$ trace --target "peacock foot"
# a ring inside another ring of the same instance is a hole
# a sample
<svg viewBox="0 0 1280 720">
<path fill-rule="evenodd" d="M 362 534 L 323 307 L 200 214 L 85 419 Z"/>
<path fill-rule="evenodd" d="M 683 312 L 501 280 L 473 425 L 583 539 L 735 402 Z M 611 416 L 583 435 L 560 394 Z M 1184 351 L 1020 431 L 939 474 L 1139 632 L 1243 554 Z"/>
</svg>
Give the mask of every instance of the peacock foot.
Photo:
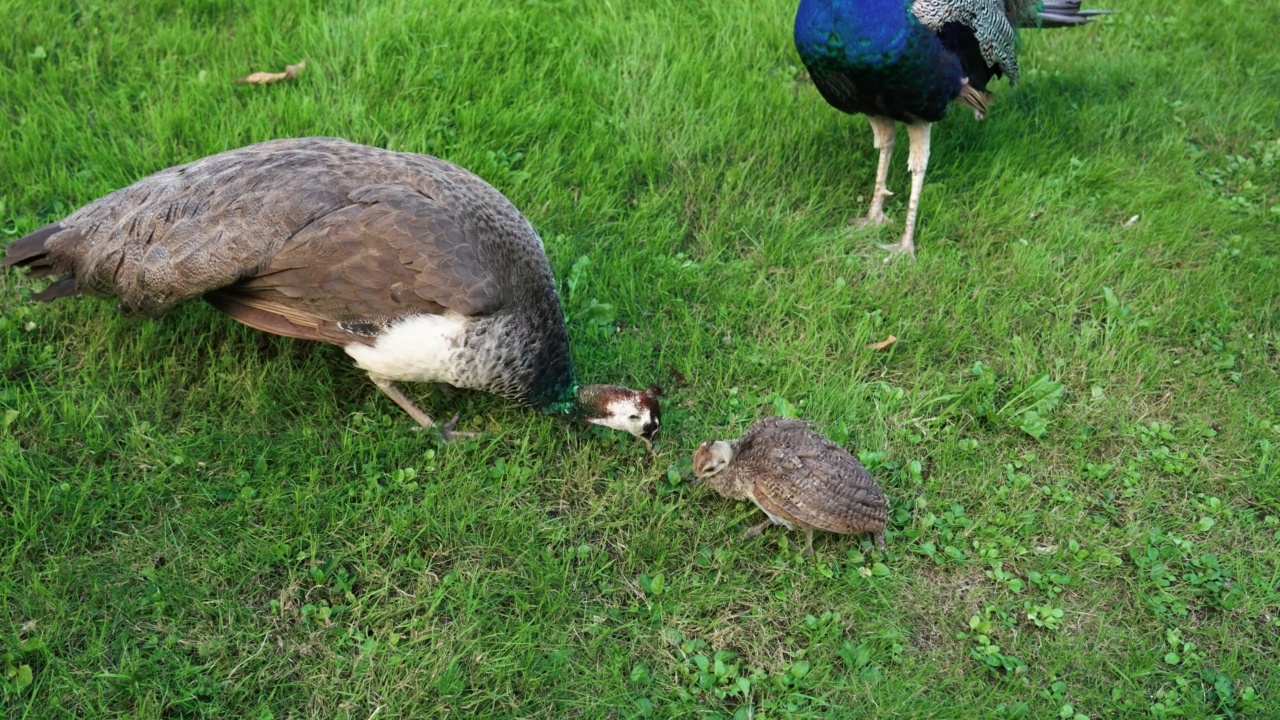
<svg viewBox="0 0 1280 720">
<path fill-rule="evenodd" d="M 872 211 L 867 216 L 852 219 L 851 223 L 860 228 L 872 228 L 881 226 L 889 222 L 888 216 L 882 211 Z"/>
<path fill-rule="evenodd" d="M 889 253 L 884 262 L 888 263 L 900 256 L 909 256 L 913 263 L 915 261 L 914 244 L 913 240 L 909 238 L 904 238 L 901 242 L 894 244 L 880 244 L 879 248 Z"/>
</svg>

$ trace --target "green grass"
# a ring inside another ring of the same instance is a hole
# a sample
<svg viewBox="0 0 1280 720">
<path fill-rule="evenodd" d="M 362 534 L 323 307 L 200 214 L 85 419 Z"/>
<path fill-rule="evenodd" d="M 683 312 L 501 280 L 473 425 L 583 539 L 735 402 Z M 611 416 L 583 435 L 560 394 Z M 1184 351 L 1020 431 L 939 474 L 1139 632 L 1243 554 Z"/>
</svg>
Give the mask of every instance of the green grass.
<svg viewBox="0 0 1280 720">
<path fill-rule="evenodd" d="M 255 3 L 231 0 L 105 2 L 0 0 L 0 239 L 13 239 L 151 171 L 259 140 L 316 133 L 440 156 L 474 170 L 507 194 L 541 231 L 564 290 L 576 362 L 585 381 L 667 386 L 665 425 L 657 459 L 627 437 L 556 422 L 485 395 L 412 388 L 428 410 L 486 434 L 476 442 L 439 447 L 331 348 L 260 335 L 195 302 L 157 320 L 126 320 L 105 300 L 26 304 L 33 283 L 14 272 L 0 276 L 0 699 L 9 717 L 663 717 L 1264 717 L 1280 715 L 1280 239 L 1280 5 L 1224 1 L 1111 2 L 1121 13 L 1083 30 L 1026 34 L 1022 84 L 999 84 L 991 118 L 980 124 L 958 109 L 936 127 L 916 263 L 882 264 L 873 243 L 897 238 L 906 198 L 905 141 L 891 172 L 893 226 L 870 233 L 846 225 L 865 208 L 876 161 L 866 120 L 832 111 L 803 76 L 790 41 L 791 0 Z M 893 501 L 887 554 L 847 537 L 820 536 L 813 560 L 780 528 L 743 542 L 758 512 L 689 484 L 688 452 L 705 438 L 735 436 L 757 416 L 800 413 L 864 456 Z M 298 81 L 263 88 L 232 85 L 233 78 L 303 60 L 309 65 Z M 900 340 L 883 353 L 865 347 L 892 333 Z M 570 269 L 589 257 L 569 293 Z"/>
</svg>

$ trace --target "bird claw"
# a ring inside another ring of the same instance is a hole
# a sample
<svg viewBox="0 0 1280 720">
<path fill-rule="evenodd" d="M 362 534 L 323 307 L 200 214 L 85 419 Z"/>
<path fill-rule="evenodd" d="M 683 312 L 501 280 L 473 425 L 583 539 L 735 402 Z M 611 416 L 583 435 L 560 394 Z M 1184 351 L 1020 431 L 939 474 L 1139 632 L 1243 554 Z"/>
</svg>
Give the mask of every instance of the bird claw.
<svg viewBox="0 0 1280 720">
<path fill-rule="evenodd" d="M 854 226 L 861 228 L 872 228 L 881 226 L 890 221 L 885 213 L 880 212 L 878 213 L 870 213 L 864 217 L 855 218 L 851 221 Z"/>
<path fill-rule="evenodd" d="M 459 414 L 456 413 L 449 421 L 440 426 L 440 431 L 443 442 L 447 444 L 463 439 L 469 439 L 477 437 L 479 433 L 467 431 L 455 431 L 454 428 L 459 418 Z"/>
<path fill-rule="evenodd" d="M 914 242 L 904 241 L 900 243 L 890 244 L 882 244 L 878 245 L 879 248 L 888 252 L 888 256 L 884 260 L 885 263 L 889 263 L 896 258 L 904 255 L 909 256 L 912 262 L 915 262 Z"/>
</svg>

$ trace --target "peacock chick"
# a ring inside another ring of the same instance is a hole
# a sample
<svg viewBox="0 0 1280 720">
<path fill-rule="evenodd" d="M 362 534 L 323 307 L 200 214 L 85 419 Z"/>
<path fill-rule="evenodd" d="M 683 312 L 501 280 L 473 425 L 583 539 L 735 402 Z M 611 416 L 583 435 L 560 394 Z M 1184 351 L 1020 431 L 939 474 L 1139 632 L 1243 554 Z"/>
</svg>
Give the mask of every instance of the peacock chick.
<svg viewBox="0 0 1280 720">
<path fill-rule="evenodd" d="M 273 140 L 225 152 L 156 173 L 90 203 L 8 246 L 1 265 L 27 268 L 32 277 L 62 276 L 32 298 L 45 301 L 81 294 L 114 298 L 127 315 L 155 316 L 186 300 L 200 298 L 238 322 L 265 332 L 341 346 L 374 384 L 425 428 L 436 423 L 402 392 L 396 381 L 427 382 L 486 391 L 555 416 L 610 427 L 651 442 L 660 425 L 659 390 L 581 384 L 574 371 L 562 306 L 542 241 L 526 218 L 498 191 L 465 169 L 430 156 L 384 150 L 329 137 Z M 451 421 L 441 428 L 447 441 L 454 435 Z"/>
<path fill-rule="evenodd" d="M 809 422 L 775 416 L 758 420 L 736 440 L 703 442 L 693 454 L 694 473 L 723 497 L 740 500 L 750 500 L 766 514 L 766 520 L 748 530 L 746 537 L 755 537 L 771 524 L 803 528 L 806 534 L 806 555 L 813 553 L 813 533 L 814 529 L 844 534 L 870 533 L 877 547 L 884 548 L 884 530 L 887 519 L 887 500 L 877 481 L 849 452 L 813 429 Z"/>
<path fill-rule="evenodd" d="M 952 101 L 970 106 L 979 120 L 986 116 L 991 98 L 987 86 L 992 77 L 1007 76 L 1012 85 L 1018 80 L 1017 27 L 1073 27 L 1111 11 L 1081 10 L 1078 0 L 800 0 L 795 21 L 794 40 L 798 52 L 820 94 L 832 106 L 846 113 L 868 115 L 879 157 L 875 185 L 867 215 L 858 222 L 874 227 L 887 221 L 882 205 L 890 193 L 886 183 L 898 122 L 906 123 L 909 140 L 908 168 L 912 178 L 904 234 L 899 244 L 881 246 L 890 253 L 886 261 L 903 254 L 914 256 L 914 238 L 920 199 L 929 157 L 931 124 L 942 119 Z"/>
</svg>

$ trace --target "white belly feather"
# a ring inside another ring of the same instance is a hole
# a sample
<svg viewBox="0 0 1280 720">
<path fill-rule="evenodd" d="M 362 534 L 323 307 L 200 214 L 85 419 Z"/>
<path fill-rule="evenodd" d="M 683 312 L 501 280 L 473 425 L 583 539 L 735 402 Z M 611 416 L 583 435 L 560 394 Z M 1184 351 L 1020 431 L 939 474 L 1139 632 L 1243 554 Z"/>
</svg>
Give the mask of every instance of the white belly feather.
<svg viewBox="0 0 1280 720">
<path fill-rule="evenodd" d="M 460 362 L 466 334 L 471 324 L 469 319 L 455 312 L 439 315 L 419 315 L 403 319 L 386 329 L 372 346 L 356 343 L 345 346 L 345 351 L 355 360 L 355 364 L 372 375 L 392 380 L 419 382 L 441 382 L 460 387 L 474 387 L 475 377 L 464 377 L 465 363 Z M 474 366 L 466 375 L 474 375 Z"/>
</svg>

